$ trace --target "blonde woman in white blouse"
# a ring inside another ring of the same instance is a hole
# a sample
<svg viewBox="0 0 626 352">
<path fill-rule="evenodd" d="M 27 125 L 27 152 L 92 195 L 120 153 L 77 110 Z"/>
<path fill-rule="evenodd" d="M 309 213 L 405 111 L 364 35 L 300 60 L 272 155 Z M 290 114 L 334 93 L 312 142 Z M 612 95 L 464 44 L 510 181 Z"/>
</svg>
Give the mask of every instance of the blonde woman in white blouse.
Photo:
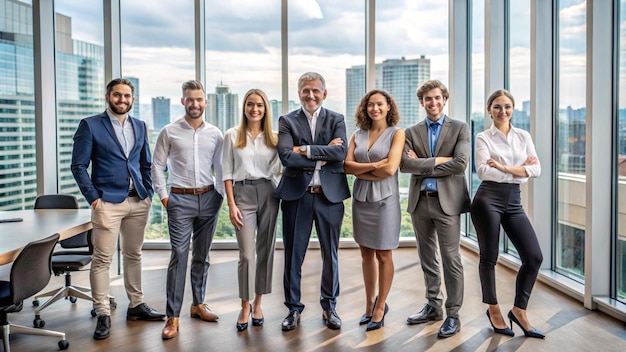
<svg viewBox="0 0 626 352">
<path fill-rule="evenodd" d="M 526 308 L 543 259 L 536 234 L 521 204 L 520 193 L 520 184 L 526 182 L 531 177 L 539 177 L 541 168 L 530 134 L 526 131 L 516 128 L 511 124 L 511 117 L 514 110 L 514 98 L 507 90 L 498 90 L 491 95 L 487 102 L 487 110 L 493 121 L 492 127 L 476 135 L 475 148 L 475 159 L 477 174 L 482 181 L 471 205 L 472 221 L 476 230 L 480 251 L 479 274 L 482 288 L 483 302 L 489 305 L 486 313 L 495 332 L 503 335 L 514 336 L 512 325 L 514 321 L 522 330 L 526 337 L 545 338 L 544 334 L 532 327 L 526 315 Z M 499 252 L 500 225 L 519 253 L 522 263 L 516 279 L 516 292 L 513 307 L 507 314 L 512 327 L 507 326 L 498 304 L 496 292 L 495 267 Z"/>
<path fill-rule="evenodd" d="M 242 301 L 241 310 L 236 325 L 238 331 L 247 330 L 250 315 L 254 326 L 262 326 L 264 322 L 263 313 L 261 307 L 262 295 L 271 292 L 273 263 L 275 243 L 275 233 L 279 202 L 273 195 L 280 176 L 281 166 L 276 147 L 278 140 L 276 132 L 272 131 L 272 120 L 269 102 L 264 92 L 257 89 L 251 89 L 244 95 L 242 120 L 239 126 L 229 129 L 224 135 L 223 160 L 223 178 L 231 222 L 235 228 L 240 254 L 238 270 L 239 295 Z"/>
</svg>

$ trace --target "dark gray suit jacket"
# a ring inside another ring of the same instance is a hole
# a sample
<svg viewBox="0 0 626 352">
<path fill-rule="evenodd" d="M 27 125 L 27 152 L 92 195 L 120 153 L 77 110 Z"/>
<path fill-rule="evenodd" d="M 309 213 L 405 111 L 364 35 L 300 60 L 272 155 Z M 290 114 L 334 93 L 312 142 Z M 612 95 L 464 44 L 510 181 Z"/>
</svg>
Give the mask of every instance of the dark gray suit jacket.
<svg viewBox="0 0 626 352">
<path fill-rule="evenodd" d="M 470 199 L 464 172 L 468 164 L 470 152 L 471 152 L 469 131 L 466 123 L 451 118 L 446 115 L 435 150 L 435 155 L 431 155 L 428 138 L 428 127 L 425 120 L 404 130 L 406 134 L 405 148 L 400 167 L 401 172 L 411 173 L 409 193 L 409 199 L 407 211 L 412 214 L 415 210 L 420 196 L 420 191 L 423 180 L 430 177 L 437 178 L 437 186 L 440 204 L 444 212 L 448 215 L 458 215 L 469 211 Z M 450 161 L 435 166 L 435 160 L 437 156 L 454 158 Z M 407 150 L 413 150 L 419 158 L 413 159 L 406 156 Z"/>
<path fill-rule="evenodd" d="M 350 197 L 349 189 L 343 165 L 347 152 L 346 129 L 343 115 L 321 107 L 316 125 L 315 142 L 313 140 L 310 127 L 305 114 L 301 108 L 279 118 L 279 134 L 278 153 L 284 168 L 281 180 L 276 190 L 277 197 L 287 201 L 299 199 L 303 196 L 312 178 L 315 165 L 318 160 L 326 161 L 320 172 L 321 185 L 325 197 L 332 203 L 338 203 Z M 309 145 L 312 160 L 293 151 L 293 146 Z M 344 141 L 342 146 L 328 146 L 329 141 L 339 137 Z"/>
</svg>

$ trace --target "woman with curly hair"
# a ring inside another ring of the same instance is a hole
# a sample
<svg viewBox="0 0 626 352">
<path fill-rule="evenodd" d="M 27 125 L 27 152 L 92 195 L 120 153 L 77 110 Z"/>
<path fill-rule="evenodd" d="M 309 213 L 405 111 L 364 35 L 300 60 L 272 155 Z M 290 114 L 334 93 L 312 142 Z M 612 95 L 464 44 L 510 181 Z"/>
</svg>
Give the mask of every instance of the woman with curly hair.
<svg viewBox="0 0 626 352">
<path fill-rule="evenodd" d="M 399 120 L 399 113 L 393 97 L 385 90 L 372 90 L 363 97 L 355 114 L 356 123 L 359 129 L 352 134 L 344 166 L 345 172 L 356 176 L 353 191 L 353 223 L 354 239 L 360 246 L 366 297 L 365 313 L 358 324 L 367 324 L 367 331 L 379 329 L 384 325 L 384 319 L 388 309 L 386 302 L 391 286 L 394 273 L 392 250 L 398 247 L 401 217 L 397 173 L 405 141 L 405 132 L 396 126 Z M 378 283 L 378 295 L 375 294 Z"/>
</svg>

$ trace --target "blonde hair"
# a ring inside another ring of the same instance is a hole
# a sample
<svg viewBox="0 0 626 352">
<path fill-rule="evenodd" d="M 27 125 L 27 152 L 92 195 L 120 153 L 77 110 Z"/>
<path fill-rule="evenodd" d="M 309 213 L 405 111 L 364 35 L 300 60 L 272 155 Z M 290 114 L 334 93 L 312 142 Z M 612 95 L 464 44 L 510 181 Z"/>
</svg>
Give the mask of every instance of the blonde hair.
<svg viewBox="0 0 626 352">
<path fill-rule="evenodd" d="M 261 121 L 261 128 L 263 132 L 265 146 L 272 148 L 276 148 L 278 143 L 278 138 L 272 130 L 272 120 L 271 107 L 265 93 L 259 89 L 250 89 L 244 96 L 243 100 L 242 117 L 241 122 L 237 129 L 237 137 L 235 143 L 235 147 L 240 148 L 244 148 L 247 144 L 247 127 L 248 123 L 245 111 L 246 102 L 249 97 L 254 94 L 259 96 L 262 98 L 265 108 L 264 115 Z"/>
</svg>

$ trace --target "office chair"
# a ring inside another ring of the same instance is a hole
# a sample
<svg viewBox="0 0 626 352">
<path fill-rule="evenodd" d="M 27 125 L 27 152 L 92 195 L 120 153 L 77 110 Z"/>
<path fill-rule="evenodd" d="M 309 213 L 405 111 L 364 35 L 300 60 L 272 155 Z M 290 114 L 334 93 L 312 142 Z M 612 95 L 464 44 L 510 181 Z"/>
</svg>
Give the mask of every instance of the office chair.
<svg viewBox="0 0 626 352">
<path fill-rule="evenodd" d="M 5 352 L 10 352 L 9 339 L 9 334 L 24 334 L 61 337 L 58 345 L 61 350 L 67 349 L 69 345 L 64 333 L 55 331 L 39 329 L 12 324 L 8 322 L 7 313 L 20 312 L 23 307 L 23 300 L 37 293 L 47 285 L 51 277 L 51 254 L 59 238 L 59 234 L 55 234 L 44 239 L 31 242 L 26 245 L 13 263 L 10 274 L 10 281 L 0 281 L 0 325 L 2 329 L 2 336 Z"/>
<path fill-rule="evenodd" d="M 51 264 L 53 273 L 57 276 L 65 273 L 65 286 L 45 293 L 39 294 L 34 297 L 33 306 L 38 307 L 35 311 L 35 318 L 33 322 L 34 327 L 44 328 L 45 323 L 40 317 L 40 311 L 61 298 L 69 299 L 70 303 L 75 303 L 78 298 L 93 301 L 93 299 L 90 295 L 91 290 L 88 288 L 71 284 L 71 273 L 82 269 L 92 261 L 93 255 L 92 234 L 90 230 L 58 242 L 64 250 L 54 252 L 52 257 Z M 57 194 L 51 195 L 42 195 L 38 197 L 35 202 L 35 209 L 78 209 L 78 201 L 73 195 Z M 115 309 L 117 305 L 112 296 L 109 297 L 111 308 Z M 39 297 L 51 297 L 44 303 L 39 306 Z M 91 309 L 91 316 L 96 316 L 95 310 Z"/>
</svg>

